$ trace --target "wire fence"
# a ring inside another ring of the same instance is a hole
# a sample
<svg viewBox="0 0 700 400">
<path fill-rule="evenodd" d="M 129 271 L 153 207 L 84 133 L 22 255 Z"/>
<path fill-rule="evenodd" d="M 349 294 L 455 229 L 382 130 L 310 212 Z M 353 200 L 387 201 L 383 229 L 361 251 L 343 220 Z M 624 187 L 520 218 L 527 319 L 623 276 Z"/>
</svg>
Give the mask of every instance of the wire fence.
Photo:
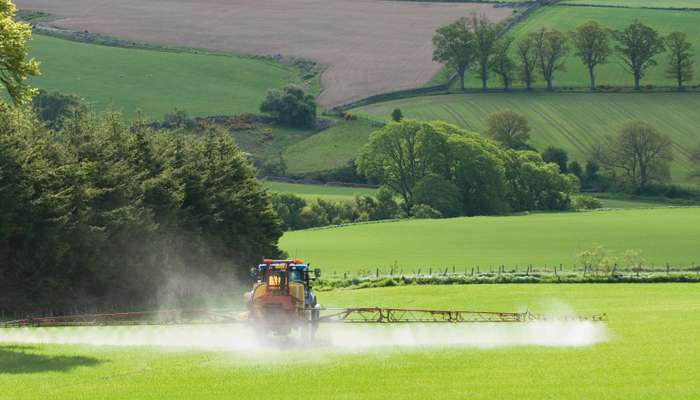
<svg viewBox="0 0 700 400">
<path fill-rule="evenodd" d="M 667 263 L 662 265 L 634 266 L 621 266 L 616 264 L 604 268 L 573 264 L 568 266 L 562 265 L 534 265 L 508 266 L 504 265 L 488 266 L 476 265 L 472 267 L 426 267 L 402 268 L 397 266 L 381 268 L 377 267 L 345 272 L 334 271 L 318 280 L 317 286 L 321 288 L 366 287 L 379 287 L 403 284 L 463 284 L 486 283 L 561 283 L 616 282 L 620 283 L 633 282 L 700 282 L 700 265 L 693 263 L 687 266 L 674 265 Z"/>
</svg>

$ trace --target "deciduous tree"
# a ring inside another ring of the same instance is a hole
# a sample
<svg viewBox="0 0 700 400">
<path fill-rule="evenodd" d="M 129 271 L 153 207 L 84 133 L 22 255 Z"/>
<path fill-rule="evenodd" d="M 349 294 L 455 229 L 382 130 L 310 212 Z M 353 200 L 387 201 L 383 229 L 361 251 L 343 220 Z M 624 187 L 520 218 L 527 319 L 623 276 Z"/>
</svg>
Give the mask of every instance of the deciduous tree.
<svg viewBox="0 0 700 400">
<path fill-rule="evenodd" d="M 666 37 L 665 42 L 670 54 L 669 64 L 666 71 L 668 77 L 676 80 L 678 89 L 683 91 L 685 83 L 693 78 L 694 60 L 694 53 L 692 49 L 692 44 L 687 39 L 687 34 L 680 32 L 673 32 Z"/>
<path fill-rule="evenodd" d="M 613 31 L 613 36 L 617 43 L 615 50 L 628 69 L 633 74 L 634 80 L 634 87 L 636 91 L 641 89 L 640 82 L 649 67 L 658 65 L 654 57 L 665 50 L 664 40 L 659 35 L 657 31 L 652 28 L 637 21 L 636 21 L 624 29 Z"/>
<path fill-rule="evenodd" d="M 527 89 L 530 90 L 534 82 L 536 81 L 535 72 L 537 66 L 538 54 L 536 50 L 536 37 L 534 33 L 530 33 L 520 40 L 517 45 L 517 54 L 519 63 L 518 67 L 521 80 L 525 83 Z"/>
<path fill-rule="evenodd" d="M 552 146 L 548 146 L 542 154 L 542 157 L 545 162 L 557 164 L 561 172 L 564 173 L 568 172 L 568 156 L 567 152 L 563 149 Z"/>
<path fill-rule="evenodd" d="M 316 103 L 313 95 L 304 93 L 303 89 L 295 85 L 290 84 L 284 87 L 283 90 L 269 90 L 265 98 L 260 107 L 260 111 L 270 115 L 281 124 L 297 127 L 314 127 L 316 120 Z"/>
<path fill-rule="evenodd" d="M 504 90 L 509 91 L 513 78 L 513 74 L 516 68 L 516 64 L 510 56 L 510 49 L 513 42 L 513 38 L 509 36 L 506 36 L 499 39 L 496 43 L 491 61 L 491 68 L 500 78 L 504 88 Z"/>
<path fill-rule="evenodd" d="M 557 30 L 550 30 L 546 28 L 542 28 L 534 33 L 534 40 L 538 64 L 543 77 L 547 85 L 547 90 L 553 90 L 553 79 L 555 71 L 561 71 L 565 70 L 564 58 L 567 54 L 569 50 L 566 35 Z"/>
<path fill-rule="evenodd" d="M 438 29 L 433 38 L 434 49 L 433 54 L 433 60 L 441 63 L 455 70 L 460 79 L 460 87 L 464 91 L 464 76 L 466 71 L 474 61 L 475 57 L 474 46 L 475 48 L 475 39 L 474 34 L 471 29 L 469 19 L 462 17 L 454 22 Z"/>
<path fill-rule="evenodd" d="M 31 25 L 13 20 L 17 9 L 10 0 L 0 0 L 0 81 L 4 86 L 13 102 L 17 105 L 29 100 L 35 93 L 34 89 L 27 85 L 26 80 L 28 76 L 35 76 L 39 74 L 39 65 L 37 61 L 28 57 L 26 44 L 31 38 L 32 34 Z"/>
<path fill-rule="evenodd" d="M 575 50 L 575 54 L 587 68 L 589 73 L 590 85 L 591 90 L 596 90 L 595 71 L 596 66 L 606 63 L 612 51 L 609 41 L 610 31 L 594 21 L 588 21 L 571 33 L 571 39 Z"/>
<path fill-rule="evenodd" d="M 667 182 L 670 178 L 670 163 L 673 159 L 672 150 L 672 143 L 669 137 L 661 134 L 652 126 L 646 123 L 638 121 L 633 121 L 624 125 L 620 132 L 617 136 L 608 138 L 597 146 L 594 152 L 594 157 L 597 162 L 622 184 L 634 191 L 644 192 L 651 182 Z"/>
<path fill-rule="evenodd" d="M 482 91 L 487 89 L 489 71 L 494 53 L 502 27 L 498 24 L 492 22 L 484 16 L 479 16 L 473 15 L 469 20 L 471 29 L 474 36 L 474 44 L 473 48 L 475 59 L 475 67 L 478 71 L 478 75 L 482 82 Z"/>
<path fill-rule="evenodd" d="M 511 111 L 504 111 L 491 114 L 486 120 L 487 130 L 487 134 L 494 140 L 500 143 L 507 148 L 516 149 L 523 149 L 528 148 L 527 142 L 530 137 L 529 133 L 531 129 L 525 116 L 516 113 Z"/>
</svg>

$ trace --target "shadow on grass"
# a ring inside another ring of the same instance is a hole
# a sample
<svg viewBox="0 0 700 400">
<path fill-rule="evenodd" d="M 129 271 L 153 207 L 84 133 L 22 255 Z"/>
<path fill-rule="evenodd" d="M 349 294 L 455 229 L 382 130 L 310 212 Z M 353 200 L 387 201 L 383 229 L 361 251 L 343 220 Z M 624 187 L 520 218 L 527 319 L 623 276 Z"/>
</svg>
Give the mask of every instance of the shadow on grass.
<svg viewBox="0 0 700 400">
<path fill-rule="evenodd" d="M 95 358 L 79 356 L 66 356 L 60 355 L 54 356 L 38 354 L 38 348 L 31 346 L 26 346 L 12 345 L 10 346 L 0 346 L 0 375 L 5 374 L 24 374 L 48 372 L 65 372 L 77 367 L 84 366 L 92 367 L 97 365 L 101 362 Z"/>
</svg>

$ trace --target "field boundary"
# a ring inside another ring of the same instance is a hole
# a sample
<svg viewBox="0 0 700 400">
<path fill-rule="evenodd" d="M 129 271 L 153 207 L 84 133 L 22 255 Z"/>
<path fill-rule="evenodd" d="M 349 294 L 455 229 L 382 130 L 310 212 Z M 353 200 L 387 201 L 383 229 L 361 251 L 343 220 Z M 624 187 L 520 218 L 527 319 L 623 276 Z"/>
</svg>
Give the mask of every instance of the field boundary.
<svg viewBox="0 0 700 400">
<path fill-rule="evenodd" d="M 700 11 L 700 7 L 669 7 L 647 6 L 631 6 L 611 4 L 602 4 L 580 3 L 569 3 L 561 2 L 556 4 L 557 6 L 576 7 L 604 8 L 626 9 L 637 10 L 645 10 L 668 11 L 681 11 L 698 12 Z"/>
<path fill-rule="evenodd" d="M 612 271 L 604 272 L 598 269 L 584 268 L 565 270 L 563 266 L 547 268 L 524 267 L 519 273 L 517 268 L 500 266 L 487 272 L 480 272 L 478 266 L 468 271 L 466 267 L 463 272 L 457 272 L 454 268 L 418 268 L 418 272 L 406 274 L 393 270 L 386 274 L 381 274 L 378 268 L 376 274 L 360 274 L 353 276 L 346 273 L 339 277 L 336 273 L 333 277 L 319 279 L 315 286 L 317 290 L 322 291 L 338 289 L 359 289 L 400 286 L 431 285 L 513 284 L 548 284 L 631 283 L 700 283 L 700 265 L 694 265 L 685 268 L 671 267 L 667 263 L 666 267 L 652 268 L 627 268 L 621 269 L 616 266 Z"/>
<path fill-rule="evenodd" d="M 340 113 L 347 110 L 371 104 L 405 98 L 438 94 L 442 94 L 449 91 L 450 88 L 458 78 L 458 75 L 454 72 L 446 82 L 441 84 L 410 89 L 401 90 L 377 94 L 363 98 L 358 100 L 352 101 L 330 108 L 330 113 Z M 509 31 L 516 25 L 528 17 L 538 9 L 551 3 L 546 3 L 538 1 L 517 3 L 518 2 L 464 1 L 446 1 L 464 3 L 470 2 L 481 3 L 496 3 L 522 6 L 526 6 L 524 10 L 516 15 L 509 18 L 505 21 L 501 34 L 505 34 Z M 419 0 L 398 0 L 401 1 L 421 1 Z M 560 0 L 551 0 L 555 2 Z"/>
</svg>

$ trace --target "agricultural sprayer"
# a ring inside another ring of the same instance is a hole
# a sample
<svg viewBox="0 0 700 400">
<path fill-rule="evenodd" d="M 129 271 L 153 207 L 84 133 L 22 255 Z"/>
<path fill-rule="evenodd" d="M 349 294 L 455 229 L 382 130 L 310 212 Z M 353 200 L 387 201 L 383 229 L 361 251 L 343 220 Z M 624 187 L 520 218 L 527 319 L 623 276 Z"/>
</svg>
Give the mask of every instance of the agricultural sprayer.
<svg viewBox="0 0 700 400">
<path fill-rule="evenodd" d="M 245 294 L 246 310 L 216 309 L 187 309 L 42 317 L 35 317 L 1 323 L 0 327 L 35 327 L 103 325 L 184 324 L 207 323 L 217 324 L 232 323 L 247 323 L 262 334 L 287 335 L 298 329 L 304 339 L 312 339 L 320 324 L 331 323 L 376 324 L 406 324 L 413 323 L 432 324 L 436 323 L 451 324 L 474 323 L 524 323 L 549 320 L 562 321 L 604 321 L 605 315 L 548 316 L 529 312 L 503 312 L 367 307 L 347 308 L 325 308 L 320 306 L 312 289 L 312 283 L 321 276 L 319 268 L 311 271 L 308 264 L 299 259 L 287 260 L 276 260 L 266 259 L 251 271 L 255 281 L 251 290 Z"/>
</svg>

